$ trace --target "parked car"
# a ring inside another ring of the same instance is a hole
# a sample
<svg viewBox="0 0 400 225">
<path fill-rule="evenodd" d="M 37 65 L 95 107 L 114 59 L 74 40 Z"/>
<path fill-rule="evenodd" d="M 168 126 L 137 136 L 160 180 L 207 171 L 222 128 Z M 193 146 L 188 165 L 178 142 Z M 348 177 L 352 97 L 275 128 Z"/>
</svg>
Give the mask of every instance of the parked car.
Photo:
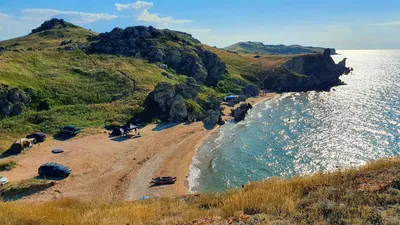
<svg viewBox="0 0 400 225">
<path fill-rule="evenodd" d="M 7 178 L 5 177 L 0 176 L 0 186 L 8 184 L 8 182 L 9 182 Z"/>
<path fill-rule="evenodd" d="M 33 133 L 29 135 L 28 135 L 25 137 L 30 139 L 33 138 L 37 141 L 35 142 L 43 142 L 45 141 L 47 137 L 46 134 L 45 134 L 41 132 L 37 132 Z"/>
<path fill-rule="evenodd" d="M 39 167 L 38 172 L 40 176 L 45 177 L 68 177 L 70 174 L 72 170 L 69 168 L 60 164 L 56 163 L 46 163 Z"/>
<path fill-rule="evenodd" d="M 70 126 L 66 126 L 60 129 L 60 134 L 65 135 L 74 136 L 80 132 L 80 129 L 75 127 L 75 126 L 68 125 Z"/>
</svg>

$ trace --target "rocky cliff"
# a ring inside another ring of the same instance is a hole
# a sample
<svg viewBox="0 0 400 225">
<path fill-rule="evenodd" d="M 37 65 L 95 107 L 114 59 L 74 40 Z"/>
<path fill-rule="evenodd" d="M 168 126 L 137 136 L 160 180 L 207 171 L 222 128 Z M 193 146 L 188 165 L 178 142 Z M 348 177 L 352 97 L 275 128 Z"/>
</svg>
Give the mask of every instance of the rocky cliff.
<svg viewBox="0 0 400 225">
<path fill-rule="evenodd" d="M 342 84 L 342 81 L 338 78 L 344 74 L 349 73 L 350 69 L 346 65 L 346 58 L 337 64 L 333 60 L 330 55 L 332 50 L 326 49 L 323 54 L 313 54 L 298 56 L 291 59 L 278 68 L 272 71 L 268 71 L 264 80 L 264 88 L 278 92 L 306 91 L 311 90 L 325 90 L 330 88 L 330 87 Z"/>
<path fill-rule="evenodd" d="M 90 53 L 114 54 L 134 57 L 139 58 L 144 58 L 152 62 L 160 62 L 166 64 L 170 68 L 174 69 L 177 73 L 187 75 L 196 79 L 197 83 L 215 86 L 226 69 L 225 65 L 217 55 L 203 48 L 198 40 L 194 39 L 191 35 L 185 33 L 167 30 L 159 30 L 153 27 L 137 26 L 135 27 L 129 27 L 125 29 L 116 28 L 109 32 L 103 33 L 93 39 L 91 44 L 85 49 Z"/>
</svg>

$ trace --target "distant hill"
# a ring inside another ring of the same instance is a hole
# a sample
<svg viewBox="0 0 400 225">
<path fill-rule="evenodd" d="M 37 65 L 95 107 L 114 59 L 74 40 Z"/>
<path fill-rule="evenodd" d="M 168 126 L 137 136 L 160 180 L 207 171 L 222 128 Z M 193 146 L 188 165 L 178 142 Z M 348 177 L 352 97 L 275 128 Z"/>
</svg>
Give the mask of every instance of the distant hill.
<svg viewBox="0 0 400 225">
<path fill-rule="evenodd" d="M 239 42 L 223 49 L 227 50 L 240 53 L 264 54 L 275 55 L 286 55 L 297 54 L 318 53 L 323 53 L 326 48 L 320 47 L 305 46 L 297 45 L 266 45 L 260 42 L 253 42 L 250 41 L 246 42 Z M 336 54 L 333 51 L 332 54 Z"/>
</svg>

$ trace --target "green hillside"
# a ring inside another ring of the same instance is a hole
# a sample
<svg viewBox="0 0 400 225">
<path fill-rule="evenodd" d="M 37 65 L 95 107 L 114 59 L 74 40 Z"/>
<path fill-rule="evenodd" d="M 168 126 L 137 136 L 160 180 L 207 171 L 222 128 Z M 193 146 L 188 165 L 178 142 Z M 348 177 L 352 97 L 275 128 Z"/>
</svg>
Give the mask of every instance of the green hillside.
<svg viewBox="0 0 400 225">
<path fill-rule="evenodd" d="M 30 94 L 29 102 L 21 115 L 13 116 L 0 116 L 0 131 L 3 135 L 0 139 L 0 152 L 5 151 L 15 139 L 34 131 L 42 131 L 51 134 L 57 131 L 60 126 L 71 124 L 81 127 L 103 127 L 106 123 L 117 122 L 123 123 L 143 111 L 143 103 L 147 96 L 159 82 L 165 82 L 176 84 L 182 83 L 186 79 L 186 75 L 177 74 L 173 69 L 162 69 L 159 63 L 151 63 L 146 59 L 110 54 L 89 54 L 84 50 L 97 37 L 96 33 L 68 23 L 62 20 L 52 20 L 50 25 L 46 23 L 27 36 L 0 42 L 0 86 L 7 89 L 17 88 L 26 95 Z M 207 102 L 210 96 L 220 96 L 224 93 L 241 93 L 241 86 L 234 80 L 240 80 L 245 84 L 250 83 L 242 78 L 236 69 L 241 66 L 236 61 L 228 60 L 229 71 L 223 76 L 215 87 L 208 87 L 202 84 L 199 97 L 202 102 Z M 166 31 L 171 37 L 170 41 L 167 36 L 160 48 L 171 48 L 180 44 L 174 38 L 174 31 Z M 198 41 L 187 34 L 180 32 L 176 32 L 177 36 L 188 43 L 201 46 Z M 244 57 L 238 60 L 244 62 Z"/>
</svg>

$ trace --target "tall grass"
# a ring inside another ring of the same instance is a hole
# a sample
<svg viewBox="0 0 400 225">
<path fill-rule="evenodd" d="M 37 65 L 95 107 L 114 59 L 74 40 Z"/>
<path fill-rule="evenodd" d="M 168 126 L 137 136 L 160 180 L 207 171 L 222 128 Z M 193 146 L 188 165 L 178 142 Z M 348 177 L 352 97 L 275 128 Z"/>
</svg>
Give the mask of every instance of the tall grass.
<svg viewBox="0 0 400 225">
<path fill-rule="evenodd" d="M 363 224 L 367 223 L 380 224 L 398 224 L 400 220 L 399 216 L 400 208 L 397 204 L 400 200 L 400 191 L 389 187 L 383 188 L 377 192 L 373 191 L 360 191 L 356 188 L 364 176 L 369 177 L 375 182 L 392 182 L 397 179 L 400 171 L 400 158 L 392 158 L 370 163 L 359 169 L 351 169 L 327 173 L 318 173 L 310 176 L 298 177 L 289 180 L 280 178 L 272 178 L 264 181 L 251 183 L 243 188 L 216 194 L 203 194 L 196 196 L 186 196 L 174 198 L 164 198 L 141 201 L 109 203 L 99 202 L 82 202 L 78 200 L 69 198 L 41 203 L 34 203 L 12 202 L 0 203 L 0 220 L 5 224 L 142 224 L 178 224 L 201 218 L 224 218 L 235 217 L 244 213 L 249 215 L 258 214 L 266 224 L 280 220 L 296 224 L 351 224 L 356 223 Z"/>
</svg>

